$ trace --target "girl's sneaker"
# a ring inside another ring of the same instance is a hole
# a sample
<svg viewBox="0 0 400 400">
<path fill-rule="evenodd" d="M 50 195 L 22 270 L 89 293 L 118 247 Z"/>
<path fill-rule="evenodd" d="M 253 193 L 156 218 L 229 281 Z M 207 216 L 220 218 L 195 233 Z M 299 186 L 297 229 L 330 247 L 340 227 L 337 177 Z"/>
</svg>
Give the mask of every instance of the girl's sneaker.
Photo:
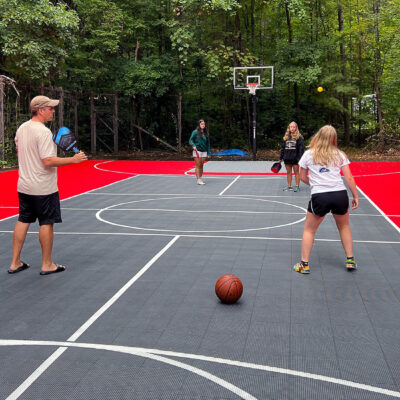
<svg viewBox="0 0 400 400">
<path fill-rule="evenodd" d="M 310 273 L 310 269 L 308 265 L 307 266 L 303 266 L 301 262 L 298 263 L 294 265 L 294 270 L 302 274 L 308 274 Z"/>
<path fill-rule="evenodd" d="M 293 191 L 293 187 L 292 186 L 288 186 L 288 185 L 284 187 L 283 191 Z"/>
<path fill-rule="evenodd" d="M 350 271 L 357 269 L 357 264 L 354 259 L 347 259 L 346 262 L 346 268 L 349 272 Z"/>
<path fill-rule="evenodd" d="M 295 186 L 294 191 L 295 192 L 296 192 L 300 191 L 300 187 L 299 186 Z"/>
</svg>

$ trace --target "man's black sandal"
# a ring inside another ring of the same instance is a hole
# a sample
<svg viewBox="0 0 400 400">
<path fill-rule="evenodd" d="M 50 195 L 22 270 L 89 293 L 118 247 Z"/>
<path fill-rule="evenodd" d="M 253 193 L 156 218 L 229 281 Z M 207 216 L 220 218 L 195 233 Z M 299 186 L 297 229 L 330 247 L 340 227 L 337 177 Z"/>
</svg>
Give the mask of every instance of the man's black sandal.
<svg viewBox="0 0 400 400">
<path fill-rule="evenodd" d="M 57 268 L 54 270 L 46 271 L 42 271 L 41 270 L 40 275 L 47 275 L 55 273 L 62 272 L 66 270 L 66 267 L 62 265 L 56 264 Z"/>
<path fill-rule="evenodd" d="M 8 272 L 10 274 L 14 274 L 22 271 L 29 268 L 30 266 L 30 265 L 23 262 L 22 261 L 22 265 L 16 269 L 15 270 L 9 269 Z"/>
</svg>

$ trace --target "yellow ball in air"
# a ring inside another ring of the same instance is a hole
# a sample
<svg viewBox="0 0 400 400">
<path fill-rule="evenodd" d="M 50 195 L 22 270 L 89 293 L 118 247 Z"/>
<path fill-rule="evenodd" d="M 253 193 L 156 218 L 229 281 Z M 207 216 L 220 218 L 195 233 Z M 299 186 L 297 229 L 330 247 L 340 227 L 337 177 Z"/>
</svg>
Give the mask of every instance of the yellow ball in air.
<svg viewBox="0 0 400 400">
<path fill-rule="evenodd" d="M 324 88 L 323 90 L 323 86 L 322 88 L 321 86 L 317 88 L 317 90 L 319 93 L 323 92 Z"/>
</svg>

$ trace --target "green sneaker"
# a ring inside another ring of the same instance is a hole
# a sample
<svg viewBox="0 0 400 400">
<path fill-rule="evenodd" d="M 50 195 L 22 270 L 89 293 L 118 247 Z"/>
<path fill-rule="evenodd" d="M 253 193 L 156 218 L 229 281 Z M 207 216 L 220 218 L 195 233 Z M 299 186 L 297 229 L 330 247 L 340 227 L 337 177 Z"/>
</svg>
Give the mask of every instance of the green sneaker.
<svg viewBox="0 0 400 400">
<path fill-rule="evenodd" d="M 292 186 L 288 186 L 288 185 L 284 187 L 283 191 L 293 191 L 293 187 Z"/>
<path fill-rule="evenodd" d="M 300 187 L 299 186 L 295 186 L 294 191 L 295 192 L 296 192 L 300 191 Z"/>
<path fill-rule="evenodd" d="M 350 271 L 357 269 L 357 264 L 354 259 L 347 259 L 346 262 L 346 268 L 349 272 Z"/>
<path fill-rule="evenodd" d="M 294 270 L 302 274 L 308 274 L 310 273 L 310 269 L 308 265 L 307 266 L 303 266 L 300 262 L 294 265 Z"/>
</svg>

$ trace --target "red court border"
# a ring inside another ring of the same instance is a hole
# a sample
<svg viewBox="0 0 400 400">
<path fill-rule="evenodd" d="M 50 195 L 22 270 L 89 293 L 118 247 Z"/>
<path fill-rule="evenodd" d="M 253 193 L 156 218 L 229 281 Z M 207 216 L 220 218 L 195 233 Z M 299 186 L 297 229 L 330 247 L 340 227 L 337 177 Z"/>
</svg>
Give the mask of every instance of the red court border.
<svg viewBox="0 0 400 400">
<path fill-rule="evenodd" d="M 58 168 L 58 177 L 60 198 L 64 199 L 84 193 L 139 174 L 171 174 L 176 175 L 193 174 L 194 165 L 193 161 L 142 161 L 138 160 L 128 161 L 123 160 L 113 161 L 90 160 L 83 163 L 64 166 Z M 396 226 L 400 227 L 400 166 L 400 162 L 352 162 L 350 167 L 355 178 L 357 185 L 362 191 Z M 17 186 L 18 170 L 0 172 L 0 220 L 17 214 L 18 200 L 16 188 Z M 254 175 L 258 176 L 269 175 L 278 175 L 271 173 L 227 173 L 207 173 L 207 175 Z M 285 173 L 277 174 L 283 177 Z"/>
</svg>

